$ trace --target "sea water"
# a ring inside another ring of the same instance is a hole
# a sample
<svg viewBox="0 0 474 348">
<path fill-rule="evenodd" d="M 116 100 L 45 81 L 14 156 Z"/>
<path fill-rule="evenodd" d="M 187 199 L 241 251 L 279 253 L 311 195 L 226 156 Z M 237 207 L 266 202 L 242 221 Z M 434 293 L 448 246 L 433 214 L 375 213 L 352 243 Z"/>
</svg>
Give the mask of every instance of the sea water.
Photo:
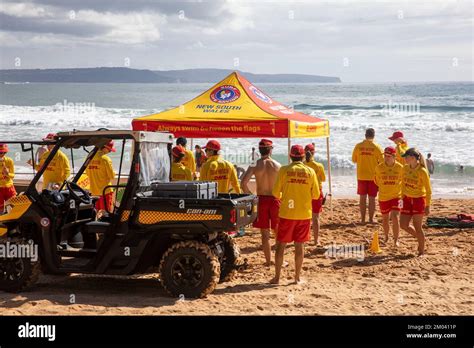
<svg viewBox="0 0 474 348">
<path fill-rule="evenodd" d="M 363 140 L 365 128 L 372 127 L 376 130 L 376 140 L 383 148 L 392 144 L 388 138 L 396 129 L 403 132 L 410 146 L 415 146 L 424 154 L 431 153 L 437 169 L 431 178 L 435 196 L 453 196 L 457 197 L 474 196 L 474 164 L 473 147 L 474 115 L 474 83 L 440 83 L 280 84 L 258 84 L 260 88 L 275 99 L 299 111 L 330 120 L 330 143 L 332 178 L 332 188 L 335 196 L 355 195 L 356 181 L 351 155 L 354 145 Z M 105 84 L 65 83 L 30 83 L 26 84 L 0 84 L 0 140 L 29 140 L 40 139 L 48 133 L 75 129 L 94 130 L 99 128 L 120 129 L 131 129 L 131 120 L 136 117 L 162 111 L 188 101 L 209 88 L 212 84 Z M 257 147 L 258 139 L 221 139 L 224 156 L 244 168 L 250 163 L 251 147 Z M 304 144 L 313 142 L 317 145 L 316 158 L 327 166 L 326 139 L 291 139 L 292 143 Z M 271 139 L 275 142 L 274 157 L 282 163 L 287 163 L 287 139 Z M 26 161 L 30 157 L 13 145 L 12 150 L 17 156 L 17 172 L 31 173 Z M 76 166 L 86 153 L 76 149 Z M 193 144 L 204 145 L 208 139 L 194 139 Z M 115 168 L 119 168 L 118 153 L 113 155 Z M 127 156 L 124 165 L 125 171 L 130 160 Z"/>
</svg>

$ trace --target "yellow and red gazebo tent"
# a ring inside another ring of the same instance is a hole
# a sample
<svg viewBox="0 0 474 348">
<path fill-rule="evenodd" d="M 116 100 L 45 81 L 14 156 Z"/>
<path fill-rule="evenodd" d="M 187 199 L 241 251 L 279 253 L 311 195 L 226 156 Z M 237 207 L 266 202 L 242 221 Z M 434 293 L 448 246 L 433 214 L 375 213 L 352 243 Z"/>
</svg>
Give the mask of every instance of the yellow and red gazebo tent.
<svg viewBox="0 0 474 348">
<path fill-rule="evenodd" d="M 265 137 L 288 138 L 313 138 L 329 136 L 329 122 L 325 120 L 298 112 L 276 101 L 252 84 L 237 72 L 233 72 L 224 79 L 197 97 L 177 107 L 159 113 L 141 117 L 134 119 L 132 123 L 134 130 L 158 131 L 168 131 L 177 136 L 182 136 L 192 138 L 248 138 Z"/>
<path fill-rule="evenodd" d="M 238 72 L 232 72 L 231 74 L 197 97 L 177 107 L 158 113 L 136 118 L 132 122 L 133 130 L 154 131 L 168 131 L 177 137 L 181 136 L 191 138 L 255 138 L 259 137 L 288 138 L 288 147 L 290 147 L 290 138 L 327 138 L 327 150 L 329 164 L 329 121 L 298 112 L 276 101 L 247 80 Z M 330 179 L 330 169 L 328 165 L 328 173 Z"/>
</svg>

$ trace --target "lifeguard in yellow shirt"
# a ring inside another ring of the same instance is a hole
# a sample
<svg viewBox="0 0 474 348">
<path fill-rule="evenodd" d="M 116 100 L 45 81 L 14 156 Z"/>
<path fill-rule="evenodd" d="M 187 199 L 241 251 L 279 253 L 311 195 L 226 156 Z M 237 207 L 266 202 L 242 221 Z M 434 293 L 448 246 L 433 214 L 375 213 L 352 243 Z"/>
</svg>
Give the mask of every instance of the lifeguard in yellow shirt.
<svg viewBox="0 0 474 348">
<path fill-rule="evenodd" d="M 218 189 L 218 193 L 228 193 L 232 186 L 234 193 L 242 193 L 235 168 L 233 164 L 221 158 L 218 153 L 222 147 L 219 142 L 215 140 L 210 140 L 203 149 L 205 149 L 208 160 L 202 165 L 199 180 L 204 181 L 213 181 L 217 183 Z"/>
<path fill-rule="evenodd" d="M 401 212 L 400 223 L 401 228 L 406 231 L 418 240 L 418 254 L 421 255 L 424 253 L 425 238 L 422 225 L 424 215 L 429 215 L 430 210 L 431 198 L 432 193 L 429 175 L 426 166 L 424 158 L 418 150 L 414 148 L 410 148 L 403 155 L 407 163 L 404 167 L 402 182 L 402 188 L 403 204 Z M 409 225 L 413 218 L 413 227 Z"/>
<path fill-rule="evenodd" d="M 2 143 L 0 146 L 0 214 L 2 214 L 4 210 L 4 205 L 6 201 L 13 197 L 17 195 L 14 185 L 13 180 L 15 175 L 14 162 L 11 158 L 6 156 L 9 150 L 7 144 Z"/>
<path fill-rule="evenodd" d="M 404 158 L 403 157 L 404 154 L 408 148 L 408 146 L 407 142 L 404 137 L 404 134 L 400 131 L 395 131 L 392 136 L 387 139 L 389 139 L 394 142 L 394 143 L 396 147 L 396 161 L 397 161 L 403 165 L 407 164 L 406 163 Z"/>
<path fill-rule="evenodd" d="M 62 185 L 64 181 L 68 179 L 71 173 L 70 165 L 68 157 L 60 150 L 58 150 L 55 155 L 49 163 L 43 173 L 43 189 L 53 190 L 57 190 Z M 46 160 L 54 147 L 54 144 L 51 145 L 47 145 L 47 151 L 42 154 L 39 159 L 39 163 L 34 167 L 38 172 L 43 166 Z M 53 141 L 57 134 L 50 133 L 42 140 L 47 141 Z M 32 163 L 29 160 L 28 163 Z"/>
<path fill-rule="evenodd" d="M 192 181 L 193 179 L 192 175 L 191 170 L 183 165 L 182 161 L 185 155 L 185 149 L 181 146 L 177 144 L 172 150 L 173 161 L 171 169 L 171 181 Z"/>
<path fill-rule="evenodd" d="M 390 223 L 390 219 L 392 222 L 393 233 L 394 239 L 394 245 L 398 247 L 399 227 L 399 220 L 402 203 L 401 198 L 401 193 L 403 166 L 395 160 L 396 152 L 395 148 L 391 147 L 386 147 L 384 150 L 384 161 L 377 166 L 375 170 L 375 182 L 379 189 L 379 202 L 380 210 L 382 215 L 385 238 L 385 242 L 387 242 L 389 237 Z"/>
<path fill-rule="evenodd" d="M 176 141 L 176 145 L 182 146 L 185 152 L 184 159 L 183 157 L 182 163 L 186 168 L 190 169 L 191 172 L 193 177 L 194 178 L 196 174 L 196 161 L 193 153 L 191 150 L 187 149 L 187 139 L 184 137 L 179 137 Z"/>
<path fill-rule="evenodd" d="M 359 204 L 361 218 L 361 222 L 365 224 L 367 205 L 367 195 L 369 198 L 368 210 L 369 212 L 369 222 L 373 224 L 373 220 L 375 212 L 375 200 L 378 190 L 377 186 L 374 181 L 375 175 L 375 167 L 384 160 L 381 147 L 374 142 L 375 132 L 374 128 L 368 128 L 365 133 L 365 140 L 355 146 L 352 155 L 352 160 L 357 166 L 357 193 L 360 197 Z"/>
<path fill-rule="evenodd" d="M 97 152 L 88 165 L 86 169 L 86 173 L 89 178 L 90 186 L 90 193 L 94 196 L 99 196 L 99 198 L 96 202 L 96 210 L 99 212 L 104 210 L 111 212 L 113 207 L 114 191 L 112 188 L 108 188 L 105 193 L 103 192 L 106 186 L 112 185 L 112 183 L 115 178 L 112 161 L 107 154 L 111 152 L 115 152 L 114 142 L 111 140 Z"/>
<path fill-rule="evenodd" d="M 312 221 L 314 240 L 315 246 L 320 246 L 318 241 L 320 226 L 320 221 L 319 216 L 322 211 L 323 200 L 324 198 L 322 190 L 322 184 L 326 179 L 324 167 L 321 163 L 314 161 L 315 148 L 313 144 L 309 144 L 305 146 L 305 154 L 306 160 L 304 163 L 315 171 L 317 178 L 320 190 L 320 197 L 316 200 L 312 200 Z"/>
<path fill-rule="evenodd" d="M 317 200 L 320 195 L 320 190 L 316 174 L 314 170 L 303 163 L 305 156 L 305 151 L 301 145 L 293 145 L 290 151 L 291 164 L 281 167 L 278 173 L 277 179 L 272 192 L 273 196 L 281 200 L 279 215 L 279 221 L 276 238 L 275 267 L 275 276 L 270 282 L 278 285 L 280 277 L 284 256 L 284 252 L 286 244 L 291 242 L 295 242 L 295 281 L 297 284 L 305 282 L 301 279 L 301 272 L 304 256 L 304 243 L 310 240 L 310 230 L 312 215 L 312 200 Z"/>
</svg>

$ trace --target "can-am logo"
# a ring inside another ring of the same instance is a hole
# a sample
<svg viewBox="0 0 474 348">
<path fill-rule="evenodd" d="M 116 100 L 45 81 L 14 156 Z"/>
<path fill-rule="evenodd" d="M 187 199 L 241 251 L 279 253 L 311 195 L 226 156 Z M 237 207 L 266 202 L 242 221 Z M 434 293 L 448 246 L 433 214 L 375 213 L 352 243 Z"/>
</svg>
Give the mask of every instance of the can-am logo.
<svg viewBox="0 0 474 348">
<path fill-rule="evenodd" d="M 240 93 L 239 89 L 231 85 L 224 85 L 218 87 L 211 92 L 210 97 L 213 102 L 223 104 L 232 102 L 236 100 L 240 97 Z"/>
<path fill-rule="evenodd" d="M 272 104 L 272 102 L 271 98 L 254 86 L 252 85 L 250 85 L 249 90 L 251 90 L 254 95 L 258 98 L 264 102 L 268 104 Z"/>
</svg>

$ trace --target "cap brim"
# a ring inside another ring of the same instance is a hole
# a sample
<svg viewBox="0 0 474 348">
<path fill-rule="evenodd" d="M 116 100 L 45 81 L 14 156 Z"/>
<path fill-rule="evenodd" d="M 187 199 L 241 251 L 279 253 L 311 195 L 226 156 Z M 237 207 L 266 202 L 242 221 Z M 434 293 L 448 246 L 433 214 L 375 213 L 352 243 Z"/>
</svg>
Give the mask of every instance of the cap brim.
<svg viewBox="0 0 474 348">
<path fill-rule="evenodd" d="M 388 137 L 388 139 L 393 141 L 394 140 L 398 138 L 396 137 L 390 136 L 392 137 Z"/>
</svg>

